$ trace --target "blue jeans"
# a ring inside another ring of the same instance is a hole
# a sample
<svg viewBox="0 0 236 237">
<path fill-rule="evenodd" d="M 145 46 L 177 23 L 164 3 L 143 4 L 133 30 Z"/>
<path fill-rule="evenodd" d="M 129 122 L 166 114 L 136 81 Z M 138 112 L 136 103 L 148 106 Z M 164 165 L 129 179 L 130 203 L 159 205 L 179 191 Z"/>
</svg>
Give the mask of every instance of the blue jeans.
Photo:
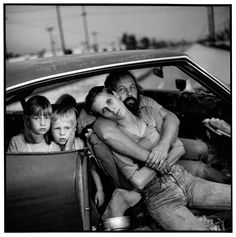
<svg viewBox="0 0 236 237">
<path fill-rule="evenodd" d="M 185 154 L 180 158 L 183 160 L 190 160 L 201 161 L 206 162 L 208 157 L 208 148 L 206 143 L 198 139 L 192 139 L 184 138 L 180 138 L 183 144 L 185 149 Z"/>
<path fill-rule="evenodd" d="M 212 182 L 193 176 L 189 173 L 180 165 L 174 165 L 169 174 L 160 177 L 156 176 L 153 180 L 148 183 L 141 192 L 143 196 L 150 215 L 156 221 L 166 230 L 179 230 L 209 231 L 208 227 L 198 220 L 187 207 L 208 209 L 217 210 L 231 210 L 231 186 L 226 184 L 216 183 Z"/>
<path fill-rule="evenodd" d="M 178 164 L 184 167 L 185 171 L 186 170 L 193 175 L 204 179 L 210 181 L 222 183 L 230 183 L 230 178 L 229 178 L 216 169 L 213 168 L 201 161 L 189 160 L 187 160 L 181 159 L 177 161 L 177 165 Z"/>
</svg>

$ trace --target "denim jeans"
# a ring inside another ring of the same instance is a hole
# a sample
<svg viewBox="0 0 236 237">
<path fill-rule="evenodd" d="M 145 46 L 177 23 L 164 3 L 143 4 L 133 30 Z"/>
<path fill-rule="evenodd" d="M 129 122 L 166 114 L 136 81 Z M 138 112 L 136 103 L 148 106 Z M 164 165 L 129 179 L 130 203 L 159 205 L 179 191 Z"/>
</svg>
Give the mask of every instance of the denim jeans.
<svg viewBox="0 0 236 237">
<path fill-rule="evenodd" d="M 180 159 L 182 160 L 178 160 L 177 163 L 178 164 L 184 167 L 185 171 L 186 170 L 193 175 L 210 181 L 222 183 L 230 183 L 231 181 L 231 179 L 216 169 L 212 168 L 214 167 L 209 166 L 203 162 L 202 161 L 188 160 Z"/>
<path fill-rule="evenodd" d="M 185 153 L 181 158 L 181 160 L 189 160 L 202 161 L 206 162 L 208 157 L 208 149 L 207 144 L 202 141 L 198 139 L 192 139 L 184 138 L 180 138 L 183 144 L 185 149 Z"/>
<path fill-rule="evenodd" d="M 174 165 L 169 174 L 160 177 L 156 176 L 153 180 L 148 183 L 141 192 L 144 198 L 148 210 L 152 218 L 160 224 L 165 230 L 186 231 L 192 230 L 197 231 L 205 231 L 209 230 L 207 226 L 200 222 L 187 207 L 208 209 L 217 210 L 231 210 L 231 186 L 226 184 L 216 183 L 212 182 L 193 176 L 189 173 L 180 165 Z"/>
</svg>

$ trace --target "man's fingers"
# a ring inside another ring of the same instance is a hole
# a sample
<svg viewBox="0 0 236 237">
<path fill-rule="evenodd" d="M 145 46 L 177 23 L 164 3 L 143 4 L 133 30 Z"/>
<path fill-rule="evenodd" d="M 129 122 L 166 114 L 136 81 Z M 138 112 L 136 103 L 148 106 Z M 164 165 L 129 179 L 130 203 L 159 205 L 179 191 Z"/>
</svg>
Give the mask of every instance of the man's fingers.
<svg viewBox="0 0 236 237">
<path fill-rule="evenodd" d="M 149 167 L 153 165 L 153 160 L 154 154 L 151 152 L 148 157 L 145 163 L 147 163 L 145 164 Z"/>
<path fill-rule="evenodd" d="M 168 172 L 171 170 L 171 166 L 167 164 L 167 168 Z"/>
<path fill-rule="evenodd" d="M 160 169 L 161 169 L 165 161 L 164 159 L 161 159 L 157 165 L 157 168 Z"/>
<path fill-rule="evenodd" d="M 168 170 L 166 165 L 163 169 L 164 173 L 167 174 L 168 174 Z"/>
</svg>

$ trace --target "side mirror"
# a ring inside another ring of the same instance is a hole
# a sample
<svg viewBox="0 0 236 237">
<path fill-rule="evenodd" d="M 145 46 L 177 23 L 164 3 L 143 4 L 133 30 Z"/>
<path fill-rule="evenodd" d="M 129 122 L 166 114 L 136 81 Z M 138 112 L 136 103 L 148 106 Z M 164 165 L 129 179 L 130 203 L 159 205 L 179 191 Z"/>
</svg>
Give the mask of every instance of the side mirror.
<svg viewBox="0 0 236 237">
<path fill-rule="evenodd" d="M 160 65 L 160 67 L 157 67 L 153 68 L 153 74 L 156 76 L 163 78 L 164 74 L 163 76 L 163 69 Z"/>
<path fill-rule="evenodd" d="M 180 90 L 181 91 L 185 90 L 186 86 L 186 80 L 182 79 L 175 79 L 176 88 Z"/>
</svg>

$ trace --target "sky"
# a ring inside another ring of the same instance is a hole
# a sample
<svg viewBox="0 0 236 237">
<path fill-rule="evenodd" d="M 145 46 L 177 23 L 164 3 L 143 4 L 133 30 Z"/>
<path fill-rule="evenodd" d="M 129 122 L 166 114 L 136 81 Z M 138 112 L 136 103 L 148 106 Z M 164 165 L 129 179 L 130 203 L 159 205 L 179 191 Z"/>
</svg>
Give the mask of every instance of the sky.
<svg viewBox="0 0 236 237">
<path fill-rule="evenodd" d="M 108 5 L 99 5 L 85 5 L 88 33 L 90 44 L 92 44 L 96 41 L 101 47 L 118 43 L 121 38 L 123 33 L 133 34 L 139 39 L 146 36 L 158 40 L 167 40 L 178 41 L 182 40 L 193 41 L 205 37 L 208 33 L 208 26 L 207 5 L 190 6 L 182 5 L 173 6 L 153 4 L 155 5 Z M 7 51 L 20 54 L 37 52 L 44 49 L 51 50 L 50 38 L 48 28 L 53 27 L 52 33 L 56 48 L 61 48 L 60 36 L 56 11 L 56 5 L 42 5 L 29 4 L 27 5 L 5 5 L 5 40 Z M 85 41 L 85 30 L 81 5 L 59 5 L 65 44 L 66 48 L 76 48 L 81 47 Z M 230 22 L 230 10 L 229 6 L 214 6 L 215 29 L 217 31 L 229 26 Z"/>
</svg>

